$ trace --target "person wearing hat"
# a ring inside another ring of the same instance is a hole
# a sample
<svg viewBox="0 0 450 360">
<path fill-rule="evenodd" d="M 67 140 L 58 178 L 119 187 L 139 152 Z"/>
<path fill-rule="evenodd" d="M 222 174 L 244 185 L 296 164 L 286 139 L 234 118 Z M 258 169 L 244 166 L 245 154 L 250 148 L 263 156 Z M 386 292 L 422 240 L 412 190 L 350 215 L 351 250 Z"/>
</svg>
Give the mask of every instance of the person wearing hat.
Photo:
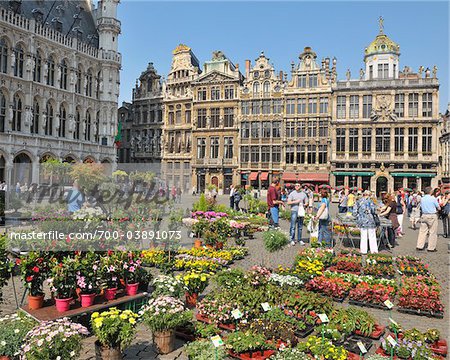
<svg viewBox="0 0 450 360">
<path fill-rule="evenodd" d="M 376 234 L 376 225 L 374 217 L 376 211 L 376 207 L 371 197 L 372 193 L 368 190 L 365 190 L 362 197 L 354 204 L 353 209 L 353 215 L 356 219 L 356 222 L 361 233 L 360 250 L 361 254 L 367 254 L 368 248 L 368 244 L 371 253 L 378 253 L 378 250 Z"/>
<path fill-rule="evenodd" d="M 297 242 L 301 245 L 306 245 L 302 240 L 302 231 L 304 219 L 309 202 L 308 201 L 308 195 L 301 189 L 301 185 L 299 183 L 295 183 L 295 188 L 289 195 L 287 200 L 287 204 L 291 206 L 290 232 L 291 245 L 293 246 L 296 244 L 295 239 L 295 229 L 297 226 Z"/>
</svg>

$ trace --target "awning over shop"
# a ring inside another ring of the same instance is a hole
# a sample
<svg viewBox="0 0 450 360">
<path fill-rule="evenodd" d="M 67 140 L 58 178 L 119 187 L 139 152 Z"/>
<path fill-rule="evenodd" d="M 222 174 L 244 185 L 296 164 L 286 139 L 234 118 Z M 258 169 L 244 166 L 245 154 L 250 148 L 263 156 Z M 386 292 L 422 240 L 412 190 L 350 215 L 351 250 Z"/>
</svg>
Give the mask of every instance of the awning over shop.
<svg viewBox="0 0 450 360">
<path fill-rule="evenodd" d="M 262 172 L 260 175 L 260 180 L 263 181 L 267 181 L 268 179 L 268 174 L 269 176 L 268 172 Z"/>
<path fill-rule="evenodd" d="M 284 172 L 281 179 L 285 182 L 296 182 L 297 180 L 297 175 L 294 173 L 288 172 Z"/>
<path fill-rule="evenodd" d="M 332 173 L 335 175 L 350 176 L 372 176 L 376 173 L 372 172 L 349 172 L 341 171 L 337 171 Z"/>
<path fill-rule="evenodd" d="M 301 182 L 313 181 L 314 182 L 329 182 L 329 174 L 327 173 L 300 173 L 297 177 L 297 179 Z"/>
<path fill-rule="evenodd" d="M 436 174 L 434 173 L 418 173 L 394 172 L 389 174 L 394 177 L 412 177 L 428 178 L 432 178 L 436 176 Z"/>
<path fill-rule="evenodd" d="M 258 177 L 258 172 L 251 172 L 250 176 L 249 177 L 249 181 L 256 181 Z"/>
</svg>

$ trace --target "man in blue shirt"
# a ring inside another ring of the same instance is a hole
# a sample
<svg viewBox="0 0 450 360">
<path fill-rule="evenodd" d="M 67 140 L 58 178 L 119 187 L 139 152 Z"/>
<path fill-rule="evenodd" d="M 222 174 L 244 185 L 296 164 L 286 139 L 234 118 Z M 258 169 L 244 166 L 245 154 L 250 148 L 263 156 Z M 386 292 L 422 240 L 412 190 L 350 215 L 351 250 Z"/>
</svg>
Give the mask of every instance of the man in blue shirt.
<svg viewBox="0 0 450 360">
<path fill-rule="evenodd" d="M 438 220 L 438 216 L 437 214 L 440 209 L 440 207 L 436 198 L 430 195 L 432 191 L 432 187 L 426 187 L 424 190 L 425 196 L 421 200 L 421 208 L 422 212 L 420 229 L 419 231 L 416 249 L 420 251 L 420 250 L 424 250 L 425 243 L 428 237 L 428 246 L 427 251 L 432 252 L 436 252 L 437 236 Z"/>
<path fill-rule="evenodd" d="M 69 213 L 73 213 L 81 209 L 82 206 L 84 202 L 84 197 L 82 193 L 80 191 L 79 186 L 77 181 L 76 180 L 73 184 L 73 188 L 69 191 L 67 197 L 68 209 Z"/>
</svg>

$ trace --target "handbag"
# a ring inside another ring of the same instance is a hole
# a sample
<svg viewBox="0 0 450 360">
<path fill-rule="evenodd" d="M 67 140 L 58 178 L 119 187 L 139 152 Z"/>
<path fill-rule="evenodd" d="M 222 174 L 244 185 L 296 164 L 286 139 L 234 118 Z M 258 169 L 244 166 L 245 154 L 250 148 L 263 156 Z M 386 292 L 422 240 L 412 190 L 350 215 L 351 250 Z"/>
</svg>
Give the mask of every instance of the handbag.
<svg viewBox="0 0 450 360">
<path fill-rule="evenodd" d="M 305 217 L 306 212 L 305 211 L 303 204 L 299 204 L 298 212 L 297 216 L 298 214 L 298 217 Z"/>
<path fill-rule="evenodd" d="M 320 216 L 319 219 L 322 220 L 328 220 L 329 216 L 328 209 L 328 205 L 329 204 L 325 203 L 326 206 L 324 210 Z"/>
</svg>

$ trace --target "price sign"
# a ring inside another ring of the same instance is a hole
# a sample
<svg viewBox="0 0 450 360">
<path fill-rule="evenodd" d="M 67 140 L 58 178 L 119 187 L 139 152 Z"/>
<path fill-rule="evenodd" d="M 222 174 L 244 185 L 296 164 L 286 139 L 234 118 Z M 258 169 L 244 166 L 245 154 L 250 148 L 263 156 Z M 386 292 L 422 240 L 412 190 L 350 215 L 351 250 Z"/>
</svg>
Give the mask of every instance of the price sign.
<svg viewBox="0 0 450 360">
<path fill-rule="evenodd" d="M 359 342 L 358 340 L 357 345 L 359 348 L 361 353 L 363 354 L 367 353 L 367 350 L 364 344 L 360 341 Z"/>
<path fill-rule="evenodd" d="M 394 305 L 389 299 L 385 301 L 384 304 L 388 309 L 391 309 L 395 306 Z"/>
<path fill-rule="evenodd" d="M 231 312 L 231 313 L 233 317 L 237 320 L 241 318 L 242 318 L 243 314 L 242 313 L 239 309 L 236 309 Z"/>
<path fill-rule="evenodd" d="M 211 340 L 214 346 L 217 347 L 221 346 L 223 345 L 223 341 L 219 335 L 217 335 L 212 337 L 211 336 Z"/>
<path fill-rule="evenodd" d="M 329 321 L 329 320 L 326 314 L 318 314 L 319 318 L 320 319 L 322 323 L 328 323 Z"/>
<path fill-rule="evenodd" d="M 403 273 L 399 270 L 397 268 L 397 272 L 401 275 L 403 275 Z"/>
<path fill-rule="evenodd" d="M 393 338 L 392 337 L 390 334 L 386 339 L 394 348 L 397 344 L 396 340 Z"/>
<path fill-rule="evenodd" d="M 398 327 L 398 323 L 394 320 L 391 318 L 389 318 L 389 320 L 393 325 Z"/>
<path fill-rule="evenodd" d="M 270 310 L 271 310 L 271 305 L 270 307 L 269 303 L 265 302 L 266 303 L 262 303 L 261 305 L 264 311 L 266 312 Z"/>
</svg>

